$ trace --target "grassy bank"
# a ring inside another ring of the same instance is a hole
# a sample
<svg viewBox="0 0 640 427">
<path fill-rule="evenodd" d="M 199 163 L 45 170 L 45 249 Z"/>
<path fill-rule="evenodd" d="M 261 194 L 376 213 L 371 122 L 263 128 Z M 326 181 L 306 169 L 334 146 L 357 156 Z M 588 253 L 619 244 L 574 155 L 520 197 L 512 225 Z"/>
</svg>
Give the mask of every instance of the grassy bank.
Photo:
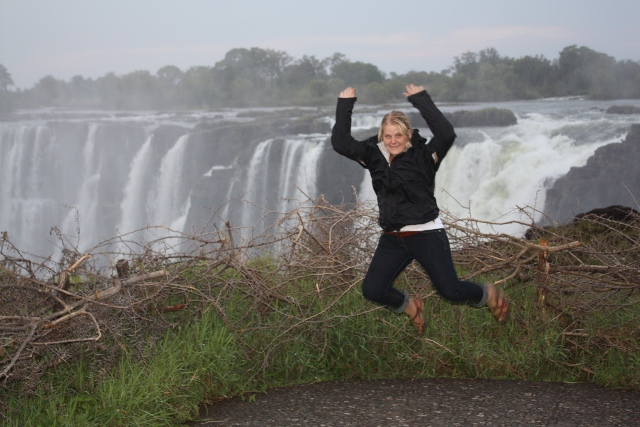
<svg viewBox="0 0 640 427">
<path fill-rule="evenodd" d="M 462 277 L 497 283 L 511 301 L 511 317 L 506 325 L 498 325 L 487 310 L 449 304 L 433 293 L 427 277 L 412 265 L 399 278 L 398 287 L 425 298 L 426 335 L 418 337 L 406 318 L 365 302 L 358 288 L 375 245 L 376 229 L 371 209 L 359 207 L 349 210 L 322 204 L 301 215 L 289 215 L 298 221 L 281 227 L 276 252 L 267 254 L 259 242 L 249 242 L 243 247 L 233 244 L 232 234 L 184 238 L 182 248 L 192 244 L 195 249 L 180 254 L 159 252 L 155 241 L 129 263 L 129 275 L 116 280 L 112 275 L 67 267 L 74 276 L 64 288 L 60 284 L 65 276 L 58 271 L 50 280 L 22 273 L 23 260 L 1 260 L 0 365 L 6 378 L 0 384 L 0 421 L 2 426 L 175 426 L 197 416 L 199 405 L 224 397 L 242 395 L 248 398 L 274 387 L 322 381 L 442 377 L 588 382 L 606 386 L 640 389 L 640 305 L 638 275 L 640 247 L 640 220 L 626 222 L 583 219 L 577 226 L 535 231 L 532 240 L 480 233 L 469 220 L 447 221 L 456 264 Z M 81 253 L 67 263 L 78 267 Z"/>
<path fill-rule="evenodd" d="M 166 332 L 162 340 L 145 348 L 140 358 L 133 350 L 127 350 L 115 369 L 103 374 L 85 358 L 60 366 L 43 377 L 34 395 L 25 399 L 17 387 L 2 391 L 10 422 L 5 419 L 3 425 L 34 426 L 173 426 L 196 416 L 199 404 L 222 397 L 243 394 L 248 397 L 273 387 L 329 380 L 362 380 L 376 378 L 415 378 L 438 377 L 518 379 L 532 381 L 585 381 L 613 387 L 640 387 L 640 356 L 614 349 L 605 353 L 576 351 L 563 334 L 564 328 L 556 319 L 542 315 L 533 302 L 535 295 L 531 287 L 511 288 L 512 316 L 506 326 L 498 325 L 486 310 L 451 305 L 434 296 L 426 299 L 425 313 L 427 321 L 425 337 L 416 336 L 405 316 L 397 316 L 385 310 L 371 310 L 362 314 L 364 302 L 357 289 L 352 289 L 338 303 L 328 308 L 321 297 L 313 301 L 317 311 L 330 310 L 333 319 L 329 324 L 309 322 L 289 335 L 270 327 L 279 324 L 283 317 L 294 316 L 287 307 L 277 306 L 269 313 L 253 312 L 248 318 L 242 303 L 227 312 L 229 322 L 242 321 L 245 328 L 232 333 L 213 309 L 198 317 L 181 322 L 179 327 Z M 606 327 L 606 319 L 596 316 L 590 319 L 598 330 Z M 599 332 L 585 328 L 585 335 Z"/>
</svg>

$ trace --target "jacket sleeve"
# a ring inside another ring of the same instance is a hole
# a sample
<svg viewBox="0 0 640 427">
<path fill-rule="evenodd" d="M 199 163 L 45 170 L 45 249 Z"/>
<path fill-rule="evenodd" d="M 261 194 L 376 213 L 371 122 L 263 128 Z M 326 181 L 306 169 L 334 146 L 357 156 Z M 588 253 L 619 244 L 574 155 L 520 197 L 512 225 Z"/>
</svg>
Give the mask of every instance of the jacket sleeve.
<svg viewBox="0 0 640 427">
<path fill-rule="evenodd" d="M 332 134 L 331 141 L 333 149 L 338 153 L 348 158 L 356 161 L 365 167 L 366 153 L 367 151 L 364 142 L 358 141 L 351 136 L 351 124 L 352 112 L 357 98 L 339 98 L 336 110 L 336 122 L 332 130 Z"/>
<path fill-rule="evenodd" d="M 408 97 L 408 99 L 419 111 L 422 116 L 426 121 L 430 129 L 434 136 L 427 145 L 432 153 L 435 152 L 438 158 L 437 168 L 444 158 L 452 145 L 456 137 L 453 126 L 436 106 L 426 91 L 422 91 L 418 93 Z"/>
</svg>

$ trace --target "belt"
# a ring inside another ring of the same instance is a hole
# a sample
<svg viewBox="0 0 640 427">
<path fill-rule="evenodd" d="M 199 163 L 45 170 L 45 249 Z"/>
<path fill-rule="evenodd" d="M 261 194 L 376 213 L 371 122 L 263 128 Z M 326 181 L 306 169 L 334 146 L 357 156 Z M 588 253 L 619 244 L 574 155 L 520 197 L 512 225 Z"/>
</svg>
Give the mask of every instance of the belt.
<svg viewBox="0 0 640 427">
<path fill-rule="evenodd" d="M 398 232 L 392 231 L 388 231 L 384 233 L 398 237 L 403 238 L 407 237 L 412 236 L 419 233 L 419 231 L 410 231 Z"/>
</svg>

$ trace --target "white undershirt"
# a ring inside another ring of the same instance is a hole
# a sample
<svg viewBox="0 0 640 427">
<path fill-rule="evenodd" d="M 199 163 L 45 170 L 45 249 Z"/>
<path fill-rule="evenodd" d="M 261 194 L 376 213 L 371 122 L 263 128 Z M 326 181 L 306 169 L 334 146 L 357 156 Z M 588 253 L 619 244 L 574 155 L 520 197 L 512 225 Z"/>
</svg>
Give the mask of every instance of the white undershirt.
<svg viewBox="0 0 640 427">
<path fill-rule="evenodd" d="M 444 225 L 440 217 L 438 217 L 434 220 L 423 224 L 417 224 L 404 226 L 400 231 L 402 232 L 409 231 L 423 231 L 439 229 L 443 229 Z"/>
<path fill-rule="evenodd" d="M 404 226 L 400 231 L 423 231 L 439 229 L 445 228 L 440 217 L 438 217 L 434 220 L 426 223 L 420 224 L 416 224 Z M 390 164 L 390 153 L 387 149 L 383 142 L 379 142 L 377 145 L 389 164 Z M 432 155 L 435 161 L 437 162 L 437 156 L 435 152 Z"/>
</svg>

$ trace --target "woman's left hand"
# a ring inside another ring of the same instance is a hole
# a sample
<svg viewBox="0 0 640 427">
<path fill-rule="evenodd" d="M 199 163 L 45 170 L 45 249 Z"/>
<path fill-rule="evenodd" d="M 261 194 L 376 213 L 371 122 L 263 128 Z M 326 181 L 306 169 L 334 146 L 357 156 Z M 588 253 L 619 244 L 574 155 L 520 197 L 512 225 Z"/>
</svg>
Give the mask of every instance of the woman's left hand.
<svg viewBox="0 0 640 427">
<path fill-rule="evenodd" d="M 425 90 L 426 89 L 422 86 L 417 86 L 413 84 L 410 84 L 406 86 L 406 92 L 404 92 L 404 96 L 408 97 L 415 94 Z"/>
</svg>

